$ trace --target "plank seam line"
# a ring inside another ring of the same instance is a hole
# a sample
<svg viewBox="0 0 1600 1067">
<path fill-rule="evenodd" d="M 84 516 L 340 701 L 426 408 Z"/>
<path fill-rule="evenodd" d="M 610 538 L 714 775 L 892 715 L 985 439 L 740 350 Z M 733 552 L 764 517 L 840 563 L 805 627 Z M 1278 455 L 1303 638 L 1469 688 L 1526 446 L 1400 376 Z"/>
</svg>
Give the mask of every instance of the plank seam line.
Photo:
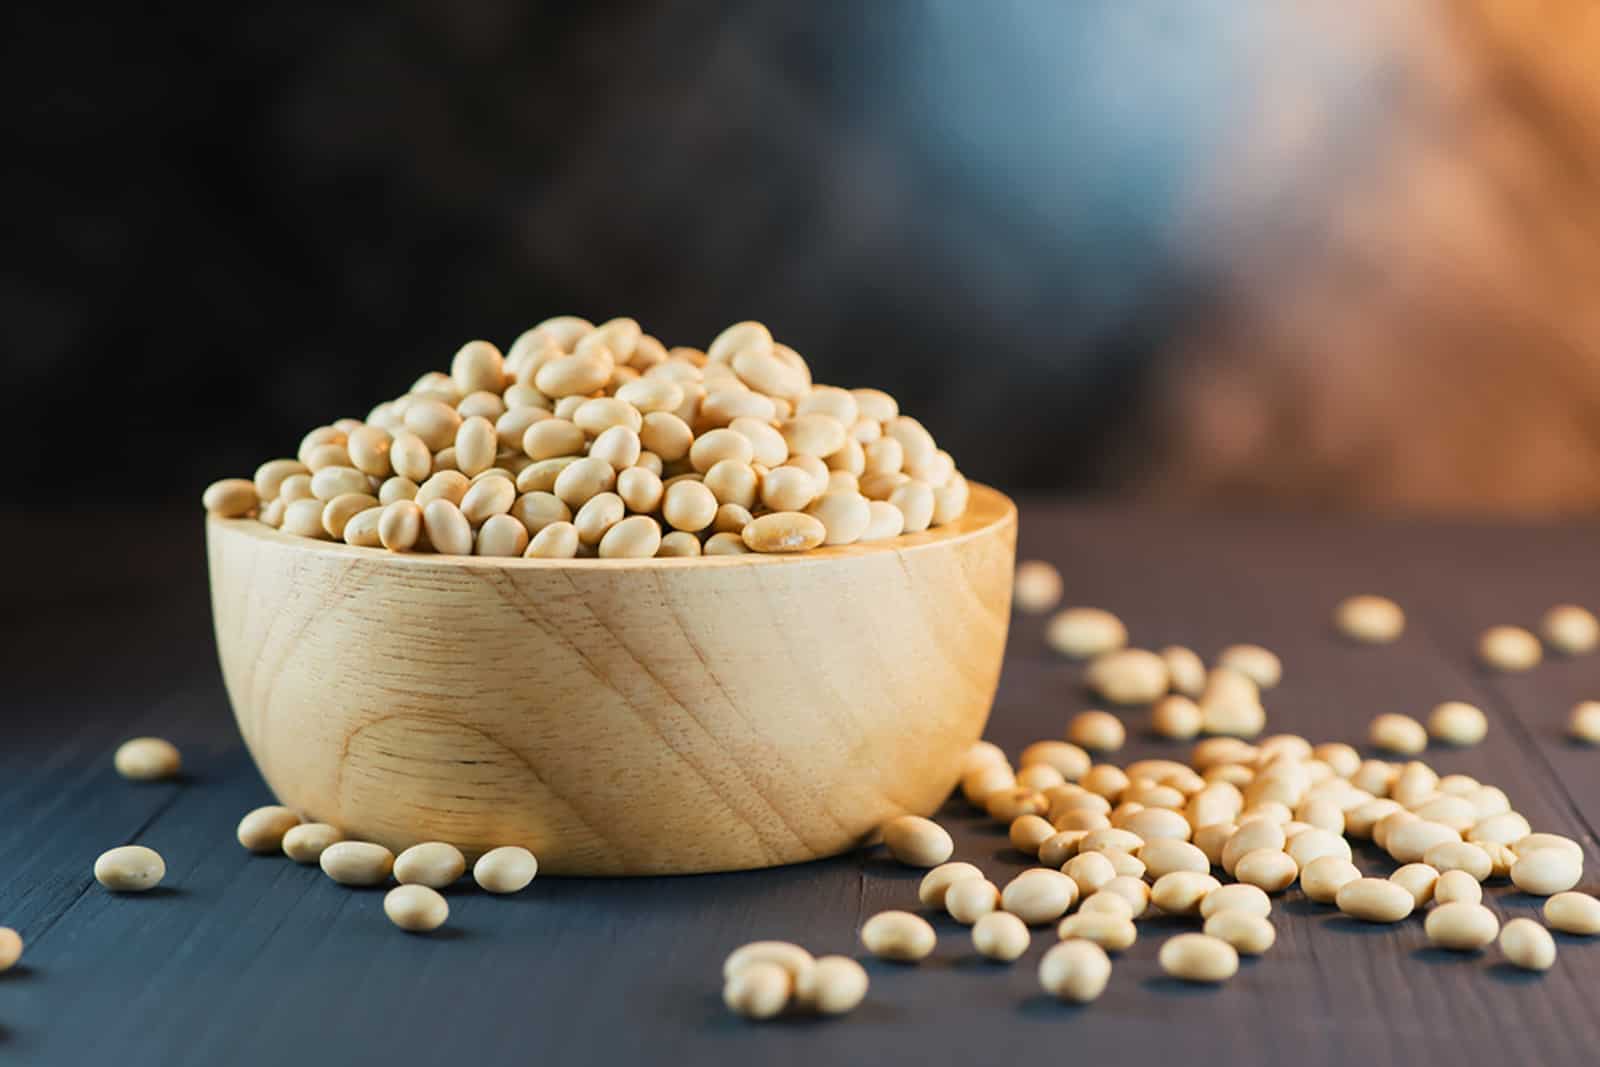
<svg viewBox="0 0 1600 1067">
<path fill-rule="evenodd" d="M 77 894 L 33 936 L 32 941 L 36 946 L 84 899 L 95 883 L 95 879 L 91 876 L 83 882 Z M 171 792 L 133 832 L 128 838 L 127 844 L 133 844 L 164 814 L 175 805 L 185 788 L 180 785 Z"/>
</svg>

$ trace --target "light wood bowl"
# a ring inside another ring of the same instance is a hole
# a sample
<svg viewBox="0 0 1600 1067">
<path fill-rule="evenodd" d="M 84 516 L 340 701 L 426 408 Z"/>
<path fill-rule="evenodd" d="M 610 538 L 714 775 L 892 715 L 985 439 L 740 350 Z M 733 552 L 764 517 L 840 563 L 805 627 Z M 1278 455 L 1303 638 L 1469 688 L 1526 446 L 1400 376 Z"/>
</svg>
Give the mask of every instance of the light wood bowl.
<svg viewBox="0 0 1600 1067">
<path fill-rule="evenodd" d="M 855 847 L 891 815 L 933 812 L 957 781 L 960 756 L 984 729 L 998 681 L 1008 622 L 1016 527 L 1016 509 L 1002 493 L 974 484 L 967 515 L 954 524 L 880 544 L 826 549 L 795 557 L 753 555 L 655 560 L 504 560 L 396 554 L 294 537 L 247 519 L 208 519 L 208 551 L 216 635 L 225 683 L 245 742 L 279 802 L 355 837 L 399 849 L 424 840 L 449 840 L 471 856 L 501 844 L 522 844 L 549 873 L 592 875 L 680 873 L 754 868 L 814 859 Z"/>
</svg>

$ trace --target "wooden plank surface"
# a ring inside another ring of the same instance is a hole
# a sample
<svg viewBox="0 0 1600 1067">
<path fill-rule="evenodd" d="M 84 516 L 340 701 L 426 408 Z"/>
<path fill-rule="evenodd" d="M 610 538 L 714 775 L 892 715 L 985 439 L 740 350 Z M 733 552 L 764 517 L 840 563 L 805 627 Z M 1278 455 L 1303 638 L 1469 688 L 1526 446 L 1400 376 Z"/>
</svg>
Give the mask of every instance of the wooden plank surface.
<svg viewBox="0 0 1600 1067">
<path fill-rule="evenodd" d="M 757 937 L 793 938 L 820 952 L 856 953 L 855 928 L 877 909 L 914 906 L 917 875 L 868 852 L 776 871 L 647 880 L 539 880 L 518 898 L 493 898 L 466 887 L 451 893 L 452 922 L 443 936 L 406 937 L 384 920 L 379 891 L 349 891 L 287 861 L 246 856 L 231 839 L 238 815 L 269 797 L 235 736 L 211 649 L 197 515 L 170 520 L 127 519 L 123 539 L 96 549 L 77 521 L 6 529 L 8 548 L 44 545 L 48 563 L 19 578 L 4 651 L 7 726 L 0 749 L 0 923 L 18 927 L 29 943 L 24 965 L 0 979 L 0 1061 L 23 1064 L 187 1064 L 517 1062 L 969 1063 L 1040 1054 L 1131 1062 L 1589 1063 L 1600 1040 L 1600 943 L 1561 937 L 1557 968 L 1542 978 L 1510 972 L 1493 952 L 1466 958 L 1428 950 L 1418 918 L 1394 927 L 1364 928 L 1290 894 L 1278 905 L 1279 944 L 1222 989 L 1189 989 L 1162 979 L 1154 958 L 1161 939 L 1192 924 L 1167 918 L 1142 922 L 1140 943 L 1119 958 L 1106 996 L 1087 1008 L 1065 1007 L 1039 994 L 1034 965 L 1054 934 L 1040 929 L 1026 958 L 1009 968 L 975 959 L 964 929 L 943 918 L 936 956 L 914 969 L 872 962 L 869 1000 L 848 1019 L 749 1024 L 728 1016 L 719 1002 L 719 961 L 732 946 Z M 1283 654 L 1286 681 L 1268 695 L 1269 729 L 1356 743 L 1377 711 L 1422 712 L 1444 698 L 1476 701 L 1491 715 L 1490 738 L 1474 750 L 1429 752 L 1430 763 L 1501 785 L 1536 826 L 1582 839 L 1590 857 L 1584 888 L 1599 889 L 1600 753 L 1567 744 L 1560 730 L 1573 701 L 1600 694 L 1600 657 L 1553 661 L 1524 677 L 1487 675 L 1469 657 L 1474 635 L 1492 622 L 1532 622 L 1552 602 L 1598 600 L 1600 565 L 1589 528 L 1142 514 L 1034 502 L 1023 510 L 1022 555 L 1053 559 L 1066 575 L 1070 602 L 1101 605 L 1124 615 L 1138 644 L 1189 643 L 1208 656 L 1230 641 L 1259 640 Z M 1070 714 L 1087 706 L 1078 668 L 1045 652 L 1040 619 L 1017 618 L 990 735 L 1010 749 L 1060 732 Z M 1364 590 L 1396 596 L 1411 615 L 1406 637 L 1390 648 L 1351 647 L 1330 633 L 1329 612 L 1339 597 Z M 169 864 L 165 889 L 142 897 L 115 898 L 93 885 L 89 869 L 100 850 L 134 840 L 159 849 Z M 160 732 L 183 747 L 189 770 L 181 784 L 132 785 L 115 777 L 109 755 L 124 736 Z M 945 811 L 961 855 L 1002 881 L 1027 865 L 996 828 L 954 804 Z M 1187 751 L 1149 737 L 1136 710 L 1124 759 Z M 1488 894 L 1502 918 L 1537 913 L 1538 902 L 1500 885 Z M 1391 866 L 1373 850 L 1358 849 L 1358 865 L 1377 873 Z"/>
</svg>

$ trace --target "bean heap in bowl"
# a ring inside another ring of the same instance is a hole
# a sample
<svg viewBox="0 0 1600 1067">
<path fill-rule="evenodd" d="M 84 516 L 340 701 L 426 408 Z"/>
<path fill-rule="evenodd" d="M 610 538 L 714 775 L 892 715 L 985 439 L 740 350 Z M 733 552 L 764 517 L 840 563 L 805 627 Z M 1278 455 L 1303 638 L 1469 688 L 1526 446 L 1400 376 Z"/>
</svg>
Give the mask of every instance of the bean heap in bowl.
<svg viewBox="0 0 1600 1067">
<path fill-rule="evenodd" d="M 228 478 L 209 485 L 202 498 L 208 513 L 227 518 L 249 517 L 298 536 L 390 551 L 529 558 L 633 558 L 807 551 L 821 546 L 885 540 L 954 521 L 966 511 L 969 487 L 948 453 L 884 391 L 815 385 L 805 360 L 756 321 L 730 325 L 704 350 L 665 346 L 628 317 L 601 323 L 563 315 L 519 335 L 505 355 L 487 341 L 470 341 L 454 355 L 449 373 L 425 373 L 404 396 L 377 404 L 364 420 L 342 419 L 307 433 L 295 457 L 263 462 L 252 479 Z"/>
</svg>

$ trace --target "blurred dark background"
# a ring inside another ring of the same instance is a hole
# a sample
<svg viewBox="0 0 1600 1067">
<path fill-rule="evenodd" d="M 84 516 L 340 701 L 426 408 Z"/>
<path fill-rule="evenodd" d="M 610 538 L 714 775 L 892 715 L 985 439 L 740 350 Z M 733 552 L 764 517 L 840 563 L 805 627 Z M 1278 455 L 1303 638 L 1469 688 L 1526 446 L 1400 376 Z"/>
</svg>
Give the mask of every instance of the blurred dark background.
<svg viewBox="0 0 1600 1067">
<path fill-rule="evenodd" d="M 375 9 L 328 3 L 174 9 L 26 4 L 8 10 L 3 48 L 6 230 L 0 280 L 8 420 L 25 454 L 8 509 L 194 506 L 205 483 L 292 451 L 303 431 L 395 395 L 474 336 L 504 343 L 554 313 L 634 316 L 665 342 L 702 346 L 728 321 L 758 317 L 809 358 L 820 381 L 892 390 L 974 477 L 1016 490 L 1123 492 L 1185 502 L 1537 514 L 1592 509 L 1600 494 L 1600 20 L 1589 0 L 1517 3 L 1031 2 L 537 4 L 505 0 L 420 1 Z"/>
</svg>

